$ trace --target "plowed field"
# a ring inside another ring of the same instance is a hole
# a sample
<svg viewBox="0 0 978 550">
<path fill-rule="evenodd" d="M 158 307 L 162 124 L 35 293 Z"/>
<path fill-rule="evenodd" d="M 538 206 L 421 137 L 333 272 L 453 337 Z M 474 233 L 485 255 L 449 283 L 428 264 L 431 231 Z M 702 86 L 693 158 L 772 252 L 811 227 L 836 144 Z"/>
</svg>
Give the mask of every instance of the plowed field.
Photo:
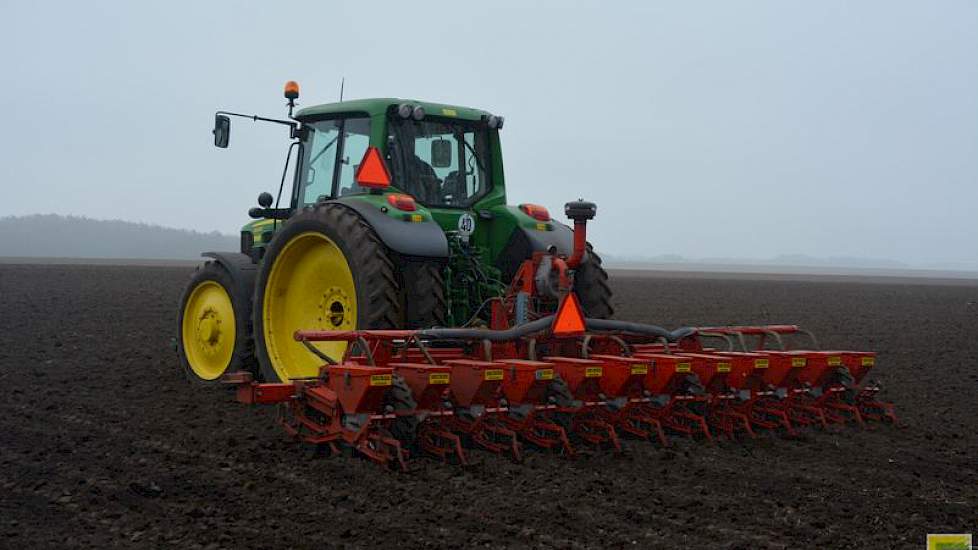
<svg viewBox="0 0 978 550">
<path fill-rule="evenodd" d="M 790 322 L 815 330 L 826 348 L 864 348 L 881 352 L 876 372 L 904 425 L 864 431 L 851 427 L 830 432 L 808 431 L 797 441 L 766 435 L 754 441 L 721 442 L 713 446 L 678 439 L 671 450 L 631 440 L 623 457 L 601 452 L 570 459 L 532 451 L 522 466 L 477 450 L 467 470 L 420 458 L 410 474 L 394 473 L 357 459 L 314 457 L 310 449 L 290 442 L 274 424 L 273 411 L 236 405 L 227 389 L 193 387 L 180 372 L 172 344 L 178 298 L 191 270 L 185 267 L 0 265 L 0 548 L 137 547 L 221 548 L 322 547 L 447 547 L 835 549 L 923 548 L 927 532 L 978 532 L 978 285 L 820 282 L 629 277 L 613 278 L 618 318 L 675 327 L 679 325 Z"/>
</svg>

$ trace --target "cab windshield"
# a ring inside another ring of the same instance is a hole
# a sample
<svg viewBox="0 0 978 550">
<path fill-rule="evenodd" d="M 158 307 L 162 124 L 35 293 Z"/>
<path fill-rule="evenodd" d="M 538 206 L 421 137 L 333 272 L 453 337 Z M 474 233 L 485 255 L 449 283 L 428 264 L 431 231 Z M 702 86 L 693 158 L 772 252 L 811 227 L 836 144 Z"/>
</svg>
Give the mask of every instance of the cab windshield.
<svg viewBox="0 0 978 550">
<path fill-rule="evenodd" d="M 473 121 L 430 119 L 419 121 L 395 117 L 390 120 L 390 151 L 394 185 L 427 206 L 464 208 L 470 206 L 485 194 L 490 188 L 488 129 L 484 123 Z"/>
</svg>

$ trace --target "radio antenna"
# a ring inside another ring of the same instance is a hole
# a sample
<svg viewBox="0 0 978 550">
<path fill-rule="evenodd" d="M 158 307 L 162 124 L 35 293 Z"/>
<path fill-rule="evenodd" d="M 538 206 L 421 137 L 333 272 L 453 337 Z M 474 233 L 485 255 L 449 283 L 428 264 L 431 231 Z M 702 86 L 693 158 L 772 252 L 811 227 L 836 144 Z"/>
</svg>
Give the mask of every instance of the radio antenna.
<svg viewBox="0 0 978 550">
<path fill-rule="evenodd" d="M 341 77 L 341 86 L 339 99 L 341 103 L 343 101 L 344 91 L 345 81 L 345 77 Z"/>
</svg>

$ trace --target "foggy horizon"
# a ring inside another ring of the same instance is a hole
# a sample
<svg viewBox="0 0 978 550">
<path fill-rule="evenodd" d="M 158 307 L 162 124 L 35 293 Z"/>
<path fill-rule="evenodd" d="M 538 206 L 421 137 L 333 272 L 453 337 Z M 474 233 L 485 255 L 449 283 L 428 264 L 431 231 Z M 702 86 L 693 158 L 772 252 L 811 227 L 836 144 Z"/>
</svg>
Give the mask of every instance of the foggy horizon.
<svg viewBox="0 0 978 550">
<path fill-rule="evenodd" d="M 0 217 L 0 232 L 5 238 L 0 241 L 0 260 L 35 258 L 91 260 L 201 260 L 201 253 L 207 251 L 236 251 L 239 247 L 239 235 L 214 231 L 209 232 L 115 219 L 107 220 L 83 216 L 52 214 L 31 214 L 33 215 Z M 653 269 L 686 268 L 696 271 L 712 272 L 717 270 L 762 268 L 773 272 L 826 273 L 847 274 L 853 269 L 895 275 L 912 275 L 916 271 L 923 277 L 953 274 L 969 278 L 978 277 L 978 268 L 966 264 L 957 266 L 914 264 L 883 258 L 834 256 L 817 257 L 800 254 L 785 254 L 769 257 L 694 257 L 675 254 L 643 255 L 621 255 L 605 252 L 603 258 L 606 267 L 627 269 Z"/>
<path fill-rule="evenodd" d="M 283 118 L 286 114 L 281 88 L 286 79 L 300 82 L 300 106 L 337 101 L 341 77 L 346 79 L 345 99 L 391 96 L 478 107 L 507 117 L 502 136 L 508 203 L 541 203 L 563 222 L 563 203 L 581 196 L 599 205 L 588 235 L 600 253 L 623 258 L 657 257 L 762 259 L 788 255 L 889 260 L 916 267 L 978 270 L 978 4 L 951 0 L 936 5 L 919 2 L 709 4 L 705 5 L 495 4 L 491 7 L 441 3 L 414 10 L 383 3 L 371 11 L 357 4 L 240 7 L 231 3 L 149 6 L 120 3 L 3 5 L 0 9 L 6 83 L 0 90 L 8 114 L 0 135 L 4 198 L 0 217 L 52 213 L 121 220 L 236 235 L 260 191 L 276 192 L 288 143 L 284 128 L 235 118 L 229 150 L 214 149 L 210 131 L 216 109 Z"/>
</svg>

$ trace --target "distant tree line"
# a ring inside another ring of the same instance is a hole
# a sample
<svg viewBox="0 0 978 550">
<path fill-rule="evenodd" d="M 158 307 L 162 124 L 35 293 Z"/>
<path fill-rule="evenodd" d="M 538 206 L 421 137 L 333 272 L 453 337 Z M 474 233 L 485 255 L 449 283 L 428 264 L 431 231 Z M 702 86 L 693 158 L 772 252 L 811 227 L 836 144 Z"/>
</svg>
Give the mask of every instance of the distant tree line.
<svg viewBox="0 0 978 550">
<path fill-rule="evenodd" d="M 224 250 L 233 251 L 239 248 L 239 237 L 215 232 L 207 233 L 118 220 L 97 220 L 84 217 L 48 214 L 0 218 L 0 256 L 29 257 L 88 258 L 197 259 L 203 250 Z"/>
</svg>

